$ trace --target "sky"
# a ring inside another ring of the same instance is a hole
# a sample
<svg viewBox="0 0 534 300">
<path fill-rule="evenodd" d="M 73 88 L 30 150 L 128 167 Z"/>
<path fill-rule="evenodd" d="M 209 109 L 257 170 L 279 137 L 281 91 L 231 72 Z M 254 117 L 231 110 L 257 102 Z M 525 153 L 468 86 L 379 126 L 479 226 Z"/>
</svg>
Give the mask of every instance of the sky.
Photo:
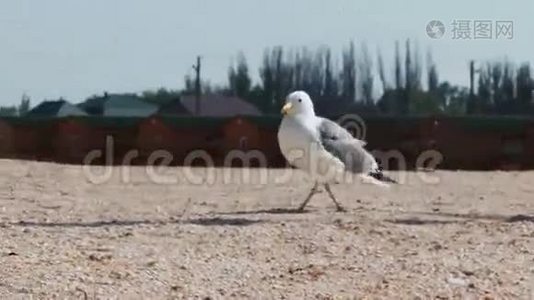
<svg viewBox="0 0 534 300">
<path fill-rule="evenodd" d="M 512 2 L 484 0 L 461 0 L 439 1 L 417 0 L 408 1 L 382 0 L 224 0 L 88 0 L 2 0 L 0 4 L 0 105 L 17 104 L 24 93 L 31 97 L 33 105 L 45 99 L 64 98 L 73 102 L 81 102 L 90 95 L 108 92 L 137 92 L 163 87 L 177 90 L 182 87 L 185 74 L 193 74 L 192 65 L 199 54 L 203 59 L 203 78 L 214 84 L 225 84 L 229 65 L 241 50 L 247 57 L 252 77 L 258 81 L 258 68 L 264 49 L 279 45 L 288 48 L 330 46 L 336 54 L 350 41 L 365 42 L 371 51 L 379 47 L 386 59 L 386 66 L 391 66 L 395 41 L 409 38 L 418 44 L 421 53 L 431 51 L 442 78 L 461 85 L 468 85 L 468 61 L 503 60 L 507 58 L 513 63 L 534 62 L 534 0 L 517 0 Z M 492 39 L 453 39 L 453 20 L 469 20 L 472 28 L 475 20 L 488 20 L 494 25 Z M 513 39 L 495 38 L 496 21 L 513 21 Z M 428 38 L 426 27 L 430 20 L 441 20 L 445 26 L 445 35 L 439 39 Z"/>
</svg>

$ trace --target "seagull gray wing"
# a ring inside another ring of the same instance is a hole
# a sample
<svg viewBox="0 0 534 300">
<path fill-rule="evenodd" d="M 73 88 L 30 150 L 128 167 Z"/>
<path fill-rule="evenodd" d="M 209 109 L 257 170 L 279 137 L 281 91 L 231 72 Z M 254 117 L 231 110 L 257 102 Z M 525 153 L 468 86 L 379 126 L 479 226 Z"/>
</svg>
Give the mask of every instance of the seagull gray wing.
<svg viewBox="0 0 534 300">
<path fill-rule="evenodd" d="M 328 119 L 324 118 L 319 118 L 320 122 L 319 123 L 319 130 L 321 135 L 327 138 L 331 138 L 339 140 L 339 139 L 344 140 L 354 140 L 360 143 L 365 146 L 367 142 L 354 138 L 351 133 L 337 123 Z"/>
<path fill-rule="evenodd" d="M 333 121 L 323 118 L 319 118 L 319 123 L 317 128 L 319 133 L 319 140 L 324 149 L 345 164 L 345 170 L 355 173 L 362 173 L 366 174 L 374 172 L 378 170 L 378 166 L 374 158 L 364 147 L 366 143 L 362 140 L 356 139 L 345 129 Z"/>
</svg>

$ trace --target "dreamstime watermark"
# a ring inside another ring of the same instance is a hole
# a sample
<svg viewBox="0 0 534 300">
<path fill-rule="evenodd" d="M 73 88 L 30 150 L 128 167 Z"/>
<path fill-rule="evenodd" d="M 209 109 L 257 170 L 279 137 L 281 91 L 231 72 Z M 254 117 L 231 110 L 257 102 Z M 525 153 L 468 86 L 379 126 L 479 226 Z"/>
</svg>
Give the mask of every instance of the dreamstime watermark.
<svg viewBox="0 0 534 300">
<path fill-rule="evenodd" d="M 446 30 L 446 24 L 440 20 L 432 20 L 427 23 L 426 28 L 426 33 L 429 38 L 436 39 L 440 39 L 445 36 L 445 32 L 450 32 L 450 38 L 454 40 L 510 40 L 514 38 L 514 22 L 510 20 L 491 20 L 485 19 L 481 20 L 465 19 L 455 19 L 450 22 L 450 30 Z"/>
<path fill-rule="evenodd" d="M 231 150 L 224 157 L 222 165 L 216 166 L 216 159 L 206 151 L 202 149 L 189 151 L 178 168 L 170 168 L 176 157 L 167 150 L 156 150 L 151 152 L 144 167 L 145 174 L 150 182 L 165 185 L 170 185 L 183 183 L 195 185 L 213 185 L 219 182 L 225 184 L 267 184 L 271 182 L 277 184 L 285 184 L 293 178 L 295 169 L 291 168 L 285 168 L 275 172 L 268 168 L 269 162 L 266 154 L 258 150 L 245 151 L 241 150 Z M 340 146 L 344 151 L 331 155 L 326 151 L 321 143 L 311 143 L 307 149 L 293 149 L 286 155 L 287 160 L 293 165 L 303 168 L 309 173 L 313 179 L 320 181 L 334 181 L 342 183 L 353 183 L 358 177 L 357 171 L 369 169 L 372 162 L 367 153 L 362 150 L 367 132 L 367 126 L 362 118 L 354 114 L 341 116 L 337 121 L 345 130 L 341 130 L 336 126 L 324 128 L 333 140 L 337 139 L 348 132 L 360 141 L 354 140 L 342 140 Z M 92 150 L 85 156 L 82 167 L 84 176 L 93 184 L 102 184 L 111 180 L 116 172 L 120 171 L 120 179 L 122 183 L 132 183 L 132 162 L 141 156 L 139 150 L 131 150 L 125 154 L 118 165 L 114 160 L 114 139 L 108 135 L 104 150 Z M 427 170 L 434 170 L 443 160 L 443 155 L 436 150 L 426 150 L 419 154 L 413 166 L 409 166 L 406 158 L 401 151 L 395 150 L 382 151 L 374 149 L 371 153 L 384 170 L 390 170 L 391 165 L 396 167 L 394 179 L 402 185 L 408 181 L 408 169 L 414 168 L 419 179 L 425 184 L 438 184 L 441 179 Z M 95 165 L 94 161 L 103 160 L 105 164 Z M 346 172 L 346 168 L 356 172 Z M 237 164 L 241 168 L 232 168 Z"/>
<path fill-rule="evenodd" d="M 359 115 L 355 114 L 347 114 L 338 119 L 337 123 L 345 129 L 350 133 L 351 133 L 353 137 L 360 140 L 365 141 L 367 134 L 367 127 L 365 122 Z"/>
</svg>

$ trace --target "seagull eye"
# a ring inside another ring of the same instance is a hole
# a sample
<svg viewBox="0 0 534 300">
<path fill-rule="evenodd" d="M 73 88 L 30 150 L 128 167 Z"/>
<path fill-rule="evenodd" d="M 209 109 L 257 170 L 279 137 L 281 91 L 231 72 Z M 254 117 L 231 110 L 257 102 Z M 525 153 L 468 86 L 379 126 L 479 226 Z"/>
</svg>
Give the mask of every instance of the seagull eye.
<svg viewBox="0 0 534 300">
<path fill-rule="evenodd" d="M 298 99 L 299 104 L 301 101 L 302 103 L 302 99 Z"/>
</svg>

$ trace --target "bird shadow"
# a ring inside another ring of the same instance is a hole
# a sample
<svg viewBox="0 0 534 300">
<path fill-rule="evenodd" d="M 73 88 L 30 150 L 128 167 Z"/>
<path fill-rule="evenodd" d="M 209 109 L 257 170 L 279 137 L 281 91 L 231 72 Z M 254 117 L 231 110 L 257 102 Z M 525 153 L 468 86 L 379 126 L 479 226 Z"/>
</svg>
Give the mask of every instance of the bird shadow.
<svg viewBox="0 0 534 300">
<path fill-rule="evenodd" d="M 49 228 L 58 227 L 78 227 L 87 228 L 110 227 L 123 227 L 141 225 L 153 225 L 165 223 L 165 221 L 147 220 L 124 220 L 92 221 L 60 222 L 43 222 L 25 221 L 24 220 L 10 224 L 14 226 L 25 227 L 51 227 Z"/>
<path fill-rule="evenodd" d="M 247 226 L 260 223 L 264 223 L 264 220 L 253 220 L 245 218 L 229 218 L 214 217 L 210 218 L 200 218 L 188 220 L 185 222 L 189 224 L 208 226 Z"/>
<path fill-rule="evenodd" d="M 500 214 L 491 214 L 469 213 L 458 213 L 436 212 L 421 212 L 420 214 L 430 215 L 435 216 L 447 217 L 466 220 L 499 221 L 507 223 L 526 222 L 534 222 L 534 216 L 521 214 L 508 215 Z"/>
<path fill-rule="evenodd" d="M 302 214 L 310 212 L 310 211 L 305 209 L 303 210 L 298 209 L 294 208 L 273 208 L 269 209 L 247 210 L 246 210 L 231 212 L 222 212 L 218 214 L 225 215 L 239 215 L 260 214 Z"/>
<path fill-rule="evenodd" d="M 530 222 L 534 223 L 534 215 L 528 215 L 520 214 L 512 215 L 492 214 L 443 212 L 439 211 L 435 212 L 423 211 L 415 211 L 411 212 L 403 212 L 402 214 L 411 216 L 407 218 L 384 219 L 385 222 L 396 224 L 411 225 L 433 225 L 459 223 L 464 223 L 468 221 L 499 221 L 508 223 L 525 222 Z M 243 215 L 266 214 L 304 214 L 312 212 L 312 211 L 306 209 L 302 210 L 295 208 L 271 208 L 269 209 L 245 210 L 229 212 L 219 212 L 218 215 Z M 383 212 L 392 213 L 392 211 L 384 209 L 378 209 L 369 209 L 369 211 L 376 212 Z M 439 220 L 428 218 L 424 216 L 431 217 L 449 218 L 445 220 Z M 358 211 L 366 210 L 365 208 L 359 207 Z"/>
<path fill-rule="evenodd" d="M 123 227 L 143 225 L 148 225 L 161 226 L 173 224 L 188 224 L 206 226 L 247 226 L 265 222 L 264 220 L 260 220 L 244 218 L 232 218 L 210 217 L 196 217 L 198 218 L 184 219 L 178 218 L 178 219 L 156 220 L 150 220 L 146 219 L 140 220 L 120 220 L 98 221 L 59 222 L 44 222 L 22 221 L 11 223 L 11 225 L 21 227 L 62 228 L 93 228 L 116 227 Z"/>
<path fill-rule="evenodd" d="M 506 222 L 510 223 L 521 222 L 529 222 L 534 223 L 534 216 L 525 215 L 519 214 L 520 215 L 515 215 L 507 218 L 506 221 Z"/>
<path fill-rule="evenodd" d="M 417 225 L 440 224 L 465 223 L 471 221 L 495 221 L 507 223 L 528 222 L 534 223 L 534 216 L 532 215 L 517 214 L 513 215 L 493 214 L 467 213 L 432 212 L 422 211 L 417 211 L 415 212 L 404 212 L 403 214 L 414 215 L 407 218 L 398 218 L 385 220 L 386 222 L 405 225 Z M 443 220 L 429 219 L 420 216 L 449 218 L 449 220 Z"/>
<path fill-rule="evenodd" d="M 463 221 L 455 220 L 433 220 L 429 219 L 411 218 L 405 218 L 403 219 L 386 219 L 385 222 L 396 224 L 405 225 L 441 225 L 452 224 L 461 222 Z"/>
</svg>

